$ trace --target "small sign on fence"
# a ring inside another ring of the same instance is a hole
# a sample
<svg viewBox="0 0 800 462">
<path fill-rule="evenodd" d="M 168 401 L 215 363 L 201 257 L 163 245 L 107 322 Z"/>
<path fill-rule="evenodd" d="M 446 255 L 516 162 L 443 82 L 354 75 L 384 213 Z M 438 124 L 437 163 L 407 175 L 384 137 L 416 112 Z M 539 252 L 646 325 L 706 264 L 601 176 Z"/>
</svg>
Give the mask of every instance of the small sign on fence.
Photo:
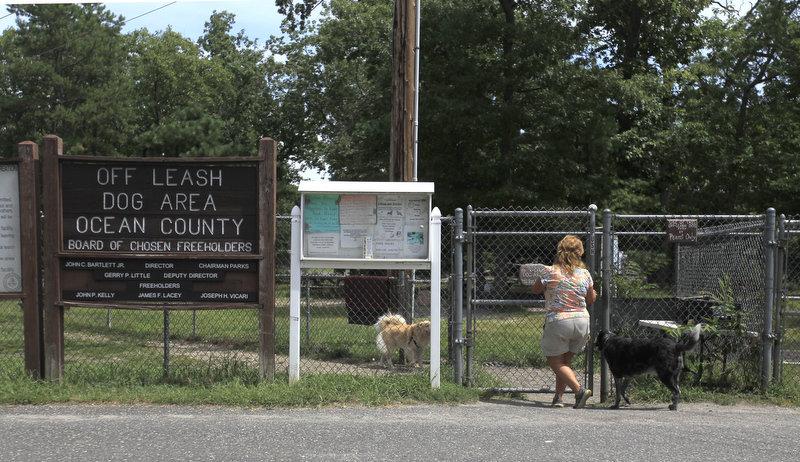
<svg viewBox="0 0 800 462">
<path fill-rule="evenodd" d="M 523 285 L 532 286 L 544 276 L 547 269 L 545 265 L 537 263 L 529 263 L 527 264 L 521 264 L 519 272 L 519 277 L 520 281 Z"/>
<path fill-rule="evenodd" d="M 698 226 L 697 219 L 667 219 L 667 232 L 668 242 L 673 243 L 690 243 L 697 242 L 697 228 Z"/>
<path fill-rule="evenodd" d="M 22 287 L 21 266 L 20 221 L 20 205 L 19 188 L 18 167 L 16 163 L 1 163 L 0 168 L 0 293 L 14 293 L 21 292 Z"/>
</svg>

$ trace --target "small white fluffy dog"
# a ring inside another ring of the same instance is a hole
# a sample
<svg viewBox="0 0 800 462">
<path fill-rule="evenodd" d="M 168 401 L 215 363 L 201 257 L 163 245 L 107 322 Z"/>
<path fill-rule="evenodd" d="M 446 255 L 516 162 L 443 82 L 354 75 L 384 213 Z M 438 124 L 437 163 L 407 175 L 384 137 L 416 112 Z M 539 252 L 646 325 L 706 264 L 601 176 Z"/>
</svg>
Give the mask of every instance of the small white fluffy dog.
<svg viewBox="0 0 800 462">
<path fill-rule="evenodd" d="M 393 368 L 392 357 L 395 350 L 400 349 L 404 351 L 406 362 L 419 367 L 423 348 L 429 345 L 431 329 L 430 321 L 424 321 L 408 324 L 402 316 L 393 314 L 387 314 L 380 317 L 375 325 L 377 332 L 376 345 L 381 354 L 380 364 L 386 363 L 389 368 Z"/>
</svg>

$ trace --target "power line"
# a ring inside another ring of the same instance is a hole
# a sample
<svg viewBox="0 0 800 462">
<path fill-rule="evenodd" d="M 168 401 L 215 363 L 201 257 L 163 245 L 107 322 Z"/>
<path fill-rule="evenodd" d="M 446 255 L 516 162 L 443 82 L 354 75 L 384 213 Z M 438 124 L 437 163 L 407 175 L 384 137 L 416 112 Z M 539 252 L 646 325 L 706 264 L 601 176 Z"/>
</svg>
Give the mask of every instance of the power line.
<svg viewBox="0 0 800 462">
<path fill-rule="evenodd" d="M 178 2 L 176 0 L 146 12 L 130 19 L 126 21 L 126 23 L 135 20 L 151 13 L 167 7 Z"/>
<path fill-rule="evenodd" d="M 161 6 L 148 11 L 130 19 L 123 22 L 126 24 L 130 22 L 157 11 L 167 7 L 173 4 L 177 3 L 177 0 L 165 4 Z M 67 43 L 61 45 L 44 51 L 32 56 L 32 58 L 37 58 L 51 52 L 56 51 L 63 48 L 67 46 Z M 87 32 L 76 37 L 77 40 L 89 34 L 91 32 Z"/>
</svg>

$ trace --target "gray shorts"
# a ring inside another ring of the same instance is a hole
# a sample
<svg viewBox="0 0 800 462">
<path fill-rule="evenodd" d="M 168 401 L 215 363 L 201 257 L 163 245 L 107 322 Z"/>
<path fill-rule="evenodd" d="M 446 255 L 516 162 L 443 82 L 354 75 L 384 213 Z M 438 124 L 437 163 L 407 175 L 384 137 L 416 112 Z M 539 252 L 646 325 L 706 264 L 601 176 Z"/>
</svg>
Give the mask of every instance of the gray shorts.
<svg viewBox="0 0 800 462">
<path fill-rule="evenodd" d="M 558 356 L 567 352 L 578 353 L 584 349 L 589 337 L 590 321 L 590 317 L 581 317 L 559 320 L 545 323 L 544 331 L 541 340 L 541 348 L 545 357 Z"/>
</svg>

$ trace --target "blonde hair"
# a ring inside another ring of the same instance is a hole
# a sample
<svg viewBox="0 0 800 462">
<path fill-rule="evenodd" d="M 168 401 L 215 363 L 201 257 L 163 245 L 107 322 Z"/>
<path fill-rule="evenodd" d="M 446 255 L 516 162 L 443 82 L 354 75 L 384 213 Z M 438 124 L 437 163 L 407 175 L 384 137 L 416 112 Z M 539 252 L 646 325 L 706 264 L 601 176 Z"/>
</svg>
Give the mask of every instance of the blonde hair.
<svg viewBox="0 0 800 462">
<path fill-rule="evenodd" d="M 575 268 L 587 268 L 581 259 L 584 253 L 584 248 L 581 239 L 573 235 L 567 235 L 558 243 L 556 256 L 554 261 L 554 265 L 560 268 L 565 275 L 570 275 L 574 272 Z"/>
</svg>

